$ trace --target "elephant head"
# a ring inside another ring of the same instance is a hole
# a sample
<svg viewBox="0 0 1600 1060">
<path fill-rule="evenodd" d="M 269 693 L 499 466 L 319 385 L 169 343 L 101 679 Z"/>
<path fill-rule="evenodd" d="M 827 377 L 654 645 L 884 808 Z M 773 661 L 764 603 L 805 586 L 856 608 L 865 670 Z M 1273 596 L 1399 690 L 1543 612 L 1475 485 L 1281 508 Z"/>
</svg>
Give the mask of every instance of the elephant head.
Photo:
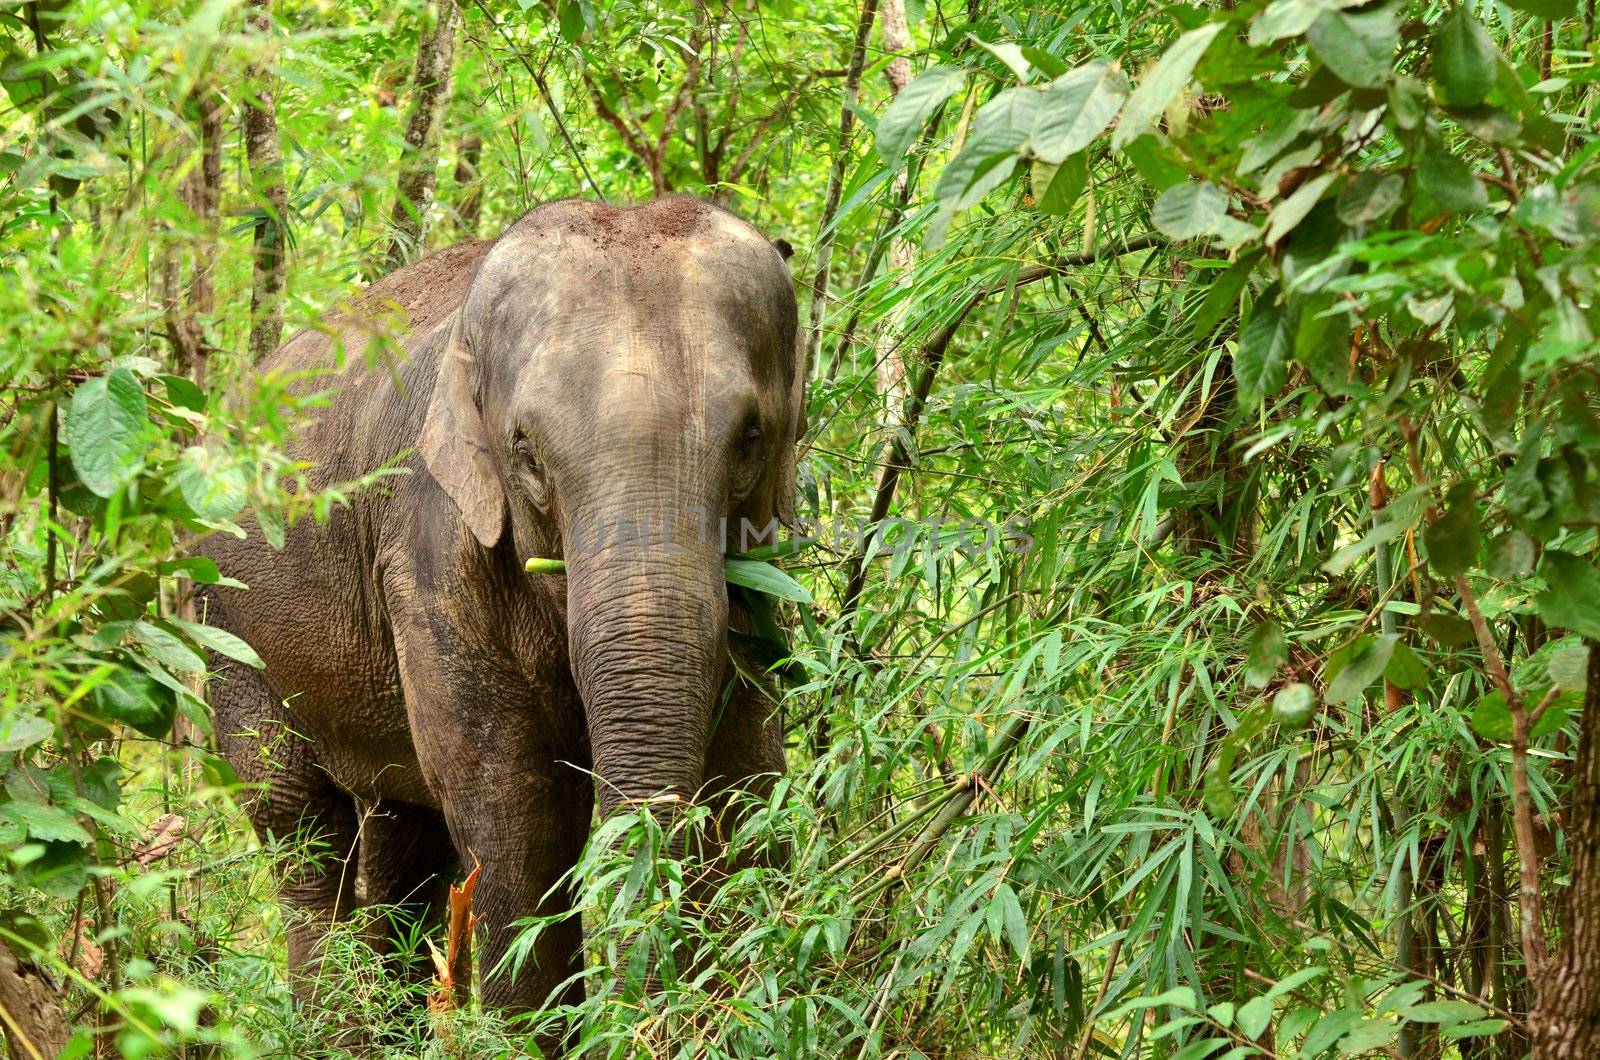
<svg viewBox="0 0 1600 1060">
<path fill-rule="evenodd" d="M 626 209 L 573 200 L 543 204 L 512 226 L 482 260 L 454 321 L 419 446 L 427 466 L 455 504 L 478 546 L 517 564 L 535 555 L 566 559 L 564 594 L 571 668 L 585 711 L 603 810 L 666 792 L 689 799 L 700 785 L 713 710 L 724 678 L 729 603 L 723 572 L 724 528 L 791 518 L 796 441 L 803 430 L 804 365 L 799 363 L 796 304 L 784 255 L 752 227 L 709 203 L 677 196 Z M 561 579 L 543 575 L 539 591 L 563 593 Z"/>
</svg>

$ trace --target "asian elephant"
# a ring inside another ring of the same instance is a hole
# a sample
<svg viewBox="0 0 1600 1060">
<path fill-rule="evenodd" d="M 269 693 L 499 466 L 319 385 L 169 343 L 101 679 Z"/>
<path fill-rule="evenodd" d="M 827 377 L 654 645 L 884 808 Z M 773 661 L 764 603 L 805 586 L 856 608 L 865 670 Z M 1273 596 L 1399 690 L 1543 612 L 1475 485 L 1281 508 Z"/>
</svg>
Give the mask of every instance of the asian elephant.
<svg viewBox="0 0 1600 1060">
<path fill-rule="evenodd" d="M 341 346 L 356 365 L 339 377 L 290 455 L 312 462 L 311 487 L 354 479 L 399 457 L 410 472 L 353 495 L 322 526 L 307 518 L 290 527 L 283 548 L 216 535 L 203 550 L 249 589 L 205 589 L 205 617 L 255 646 L 266 669 L 221 662 L 211 688 L 221 748 L 243 780 L 263 785 L 250 811 L 258 833 L 312 833 L 326 852 L 292 871 L 280 894 L 291 910 L 290 962 L 300 994 L 314 987 L 318 944 L 330 923 L 364 901 L 436 911 L 449 873 L 478 862 L 479 967 L 493 970 L 514 935 L 514 920 L 571 909 L 558 880 L 574 863 L 590 831 L 597 793 L 601 812 L 664 794 L 703 800 L 770 785 L 785 766 L 780 732 L 769 705 L 725 664 L 731 605 L 723 571 L 724 525 L 765 527 L 790 512 L 805 379 L 791 277 L 781 250 L 730 212 L 689 197 L 668 197 L 626 209 L 571 199 L 537 206 L 494 240 L 448 248 L 376 282 L 328 331 L 300 331 L 260 367 L 267 373 L 308 375 L 318 387 Z M 484 1002 L 513 1012 L 536 1006 L 582 966 L 577 916 L 546 932 L 520 975 L 485 976 Z M 359 365 L 374 318 L 399 306 L 408 322 L 400 365 Z M 565 557 L 565 575 L 523 573 L 529 557 Z"/>
</svg>

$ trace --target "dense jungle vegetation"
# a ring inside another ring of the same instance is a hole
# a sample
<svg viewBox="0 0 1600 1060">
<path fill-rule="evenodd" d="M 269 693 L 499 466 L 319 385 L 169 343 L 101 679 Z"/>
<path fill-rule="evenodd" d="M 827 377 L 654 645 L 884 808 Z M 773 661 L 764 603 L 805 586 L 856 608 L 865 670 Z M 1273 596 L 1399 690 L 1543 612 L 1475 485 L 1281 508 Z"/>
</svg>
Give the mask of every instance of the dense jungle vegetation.
<svg viewBox="0 0 1600 1060">
<path fill-rule="evenodd" d="M 1594 0 L 1243 0 L 1237 3 L 655 0 L 8 0 L 0 5 L 0 777 L 0 1029 L 10 1056 L 340 1056 L 335 1029 L 290 1001 L 275 884 L 308 844 L 251 834 L 203 699 L 208 650 L 250 663 L 256 652 L 194 613 L 189 589 L 231 577 L 191 551 L 204 534 L 281 534 L 385 485 L 392 468 L 319 492 L 282 449 L 340 376 L 302 393 L 253 365 L 293 329 L 318 326 L 367 281 L 434 248 L 496 234 L 537 202 L 570 195 L 636 202 L 669 191 L 710 197 L 788 244 L 812 372 L 796 535 L 821 539 L 780 564 L 791 660 L 767 676 L 787 730 L 789 774 L 735 840 L 780 855 L 731 878 L 708 907 L 684 899 L 696 873 L 646 809 L 601 821 L 577 874 L 589 953 L 586 1001 L 509 1025 L 442 987 L 427 1003 L 375 961 L 354 923 L 332 940 L 327 988 L 397 1056 L 530 1056 L 536 1032 L 563 1032 L 583 1055 L 622 1057 L 1600 1057 L 1600 571 L 1595 567 L 1600 501 L 1600 154 Z M 431 962 L 447 938 L 416 930 L 415 955 Z"/>
</svg>

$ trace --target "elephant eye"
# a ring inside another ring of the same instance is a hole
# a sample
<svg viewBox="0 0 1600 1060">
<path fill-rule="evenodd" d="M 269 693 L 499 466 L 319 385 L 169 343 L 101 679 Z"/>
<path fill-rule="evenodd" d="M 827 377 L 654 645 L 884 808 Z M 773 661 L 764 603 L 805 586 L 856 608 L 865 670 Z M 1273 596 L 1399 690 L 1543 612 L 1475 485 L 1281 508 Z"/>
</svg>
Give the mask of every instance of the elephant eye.
<svg viewBox="0 0 1600 1060">
<path fill-rule="evenodd" d="M 734 501 L 741 500 L 751 492 L 759 479 L 762 471 L 763 436 L 758 417 L 752 413 L 745 421 L 737 437 L 738 446 L 732 483 L 732 493 Z"/>
<path fill-rule="evenodd" d="M 743 455 L 751 455 L 760 445 L 762 437 L 759 421 L 752 416 L 746 423 L 740 437 L 740 448 Z"/>
<path fill-rule="evenodd" d="M 517 456 L 529 470 L 537 474 L 542 474 L 542 467 L 538 459 L 531 442 L 526 436 L 518 435 L 513 446 Z"/>
</svg>

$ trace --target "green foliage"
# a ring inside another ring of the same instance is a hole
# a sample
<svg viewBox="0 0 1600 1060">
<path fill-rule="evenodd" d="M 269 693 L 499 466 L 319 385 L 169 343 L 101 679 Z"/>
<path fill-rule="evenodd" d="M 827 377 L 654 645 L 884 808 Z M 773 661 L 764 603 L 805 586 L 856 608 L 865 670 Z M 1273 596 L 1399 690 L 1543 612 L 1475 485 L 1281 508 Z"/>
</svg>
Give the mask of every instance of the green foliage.
<svg viewBox="0 0 1600 1060">
<path fill-rule="evenodd" d="M 750 554 L 732 579 L 761 621 L 735 662 L 782 698 L 792 773 L 744 819 L 725 858 L 701 849 L 710 811 L 645 808 L 604 821 L 573 876 L 587 923 L 586 1000 L 511 1026 L 471 1008 L 437 1022 L 348 924 L 329 947 L 333 999 L 397 1055 L 515 1055 L 537 1031 L 568 1033 L 596 1055 L 1333 1056 L 1421 1047 L 1437 1055 L 1519 1055 L 1529 984 L 1517 946 L 1512 750 L 1526 750 L 1527 808 L 1557 840 L 1536 858 L 1544 897 L 1557 903 L 1571 873 L 1562 813 L 1600 617 L 1600 378 L 1595 373 L 1600 206 L 1592 31 L 1570 0 L 1472 4 L 996 5 L 909 5 L 914 79 L 890 102 L 875 39 L 859 93 L 843 88 L 858 7 L 831 3 L 731 7 L 563 2 L 465 7 L 428 243 L 496 233 L 539 199 L 595 191 L 619 201 L 670 188 L 714 196 L 800 248 L 795 275 L 810 280 L 817 233 L 836 239 L 800 487 L 803 517 L 854 524 L 872 512 L 885 452 L 905 454 L 882 532 L 825 539 L 802 555 Z M 188 553 L 205 533 L 282 535 L 393 471 L 312 495 L 284 447 L 337 379 L 274 379 L 246 362 L 252 231 L 274 219 L 244 170 L 237 113 L 266 86 L 274 90 L 289 186 L 289 318 L 320 327 L 384 252 L 421 5 L 281 3 L 270 35 L 245 35 L 238 5 L 29 5 L 0 13 L 0 344 L 4 567 L 0 571 L 0 939 L 44 968 L 79 1020 L 77 1042 L 144 1056 L 210 1042 L 227 1055 L 340 1053 L 324 1026 L 289 1002 L 272 882 L 315 849 L 248 839 L 198 685 L 218 655 L 259 666 L 255 651 L 185 608 L 192 588 L 238 577 Z M 225 103 L 220 220 L 202 217 L 184 183 L 202 168 L 200 105 L 213 92 Z M 172 349 L 198 274 L 216 293 L 195 311 L 204 376 Z M 901 404 L 880 381 L 897 354 L 928 397 Z M 169 812 L 184 816 L 182 845 L 140 861 Z M 993 548 L 954 530 L 966 518 L 1009 526 Z M 822 215 L 835 154 L 845 151 L 838 212 Z M 1510 696 L 1486 661 L 1480 625 L 1505 663 Z M 871 134 L 838 138 L 845 107 Z"/>
</svg>

